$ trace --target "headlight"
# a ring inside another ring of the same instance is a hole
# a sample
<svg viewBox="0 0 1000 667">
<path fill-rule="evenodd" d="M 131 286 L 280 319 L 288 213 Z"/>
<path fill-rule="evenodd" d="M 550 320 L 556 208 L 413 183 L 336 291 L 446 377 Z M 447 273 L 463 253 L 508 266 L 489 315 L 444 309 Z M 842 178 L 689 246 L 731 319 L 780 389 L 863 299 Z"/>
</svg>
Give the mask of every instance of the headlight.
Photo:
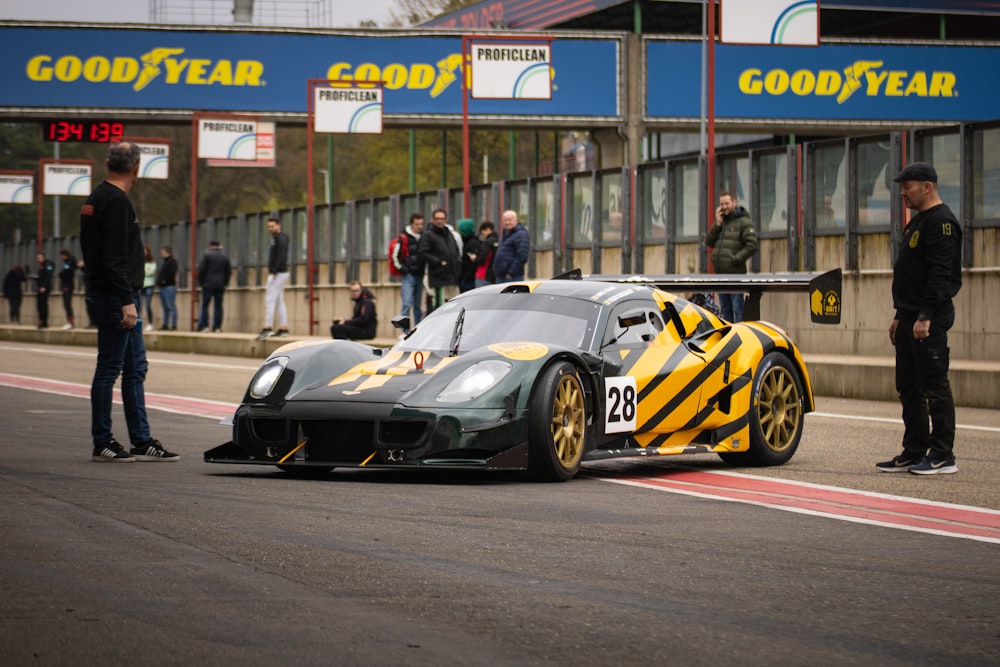
<svg viewBox="0 0 1000 667">
<path fill-rule="evenodd" d="M 258 399 L 266 398 L 274 388 L 281 374 L 289 361 L 289 357 L 277 357 L 268 361 L 258 370 L 251 383 L 249 392 L 251 397 Z"/>
<path fill-rule="evenodd" d="M 476 364 L 468 368 L 452 381 L 448 385 L 437 397 L 438 402 L 455 403 L 470 400 L 483 394 L 503 378 L 511 370 L 512 365 L 506 362 L 498 360 L 488 360 Z"/>
</svg>

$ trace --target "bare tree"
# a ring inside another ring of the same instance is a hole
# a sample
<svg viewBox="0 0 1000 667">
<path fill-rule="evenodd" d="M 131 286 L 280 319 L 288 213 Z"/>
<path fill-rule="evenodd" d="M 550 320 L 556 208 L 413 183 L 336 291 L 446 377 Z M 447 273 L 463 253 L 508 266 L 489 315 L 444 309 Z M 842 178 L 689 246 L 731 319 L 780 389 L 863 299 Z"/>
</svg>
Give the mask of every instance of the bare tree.
<svg viewBox="0 0 1000 667">
<path fill-rule="evenodd" d="M 413 26 L 440 15 L 452 12 L 477 3 L 480 0 L 396 0 L 396 7 L 389 9 L 387 27 L 397 28 Z"/>
</svg>

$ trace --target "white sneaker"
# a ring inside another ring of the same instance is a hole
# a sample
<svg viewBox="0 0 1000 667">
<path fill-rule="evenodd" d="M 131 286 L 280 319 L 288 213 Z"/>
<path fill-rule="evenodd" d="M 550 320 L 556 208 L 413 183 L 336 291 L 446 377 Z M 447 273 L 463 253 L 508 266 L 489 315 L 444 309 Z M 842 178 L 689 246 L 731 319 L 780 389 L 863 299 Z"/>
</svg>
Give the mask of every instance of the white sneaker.
<svg viewBox="0 0 1000 667">
<path fill-rule="evenodd" d="M 147 324 L 144 330 L 148 332 L 154 330 L 154 326 L 151 324 Z"/>
<path fill-rule="evenodd" d="M 61 330 L 69 330 L 74 328 L 72 323 L 67 323 L 61 327 Z"/>
</svg>

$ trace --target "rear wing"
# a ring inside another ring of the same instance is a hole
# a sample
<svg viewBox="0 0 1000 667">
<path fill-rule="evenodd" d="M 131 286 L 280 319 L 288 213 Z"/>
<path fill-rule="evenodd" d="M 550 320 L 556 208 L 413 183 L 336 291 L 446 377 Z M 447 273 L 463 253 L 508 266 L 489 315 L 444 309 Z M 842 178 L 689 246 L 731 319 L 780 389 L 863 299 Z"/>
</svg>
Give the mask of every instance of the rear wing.
<svg viewBox="0 0 1000 667">
<path fill-rule="evenodd" d="M 724 293 L 742 292 L 750 294 L 744 308 L 744 320 L 760 320 L 760 300 L 763 292 L 809 292 L 812 322 L 819 324 L 839 324 L 841 320 L 842 288 L 842 270 L 838 268 L 822 273 L 723 274 L 655 275 L 584 275 L 578 269 L 555 277 L 561 279 L 582 279 L 599 281 L 650 285 L 675 293 L 719 292 Z"/>
</svg>

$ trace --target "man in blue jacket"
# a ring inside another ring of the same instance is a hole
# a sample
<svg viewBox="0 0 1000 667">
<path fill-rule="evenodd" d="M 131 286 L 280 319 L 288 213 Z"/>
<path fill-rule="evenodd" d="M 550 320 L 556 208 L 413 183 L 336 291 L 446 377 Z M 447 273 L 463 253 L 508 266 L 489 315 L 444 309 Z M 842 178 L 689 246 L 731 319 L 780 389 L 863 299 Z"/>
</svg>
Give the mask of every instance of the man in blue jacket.
<svg viewBox="0 0 1000 667">
<path fill-rule="evenodd" d="M 502 217 L 503 235 L 497 248 L 493 266 L 496 282 L 501 283 L 520 281 L 525 279 L 525 266 L 530 252 L 530 237 L 526 228 L 518 222 L 518 214 L 511 209 L 503 213 Z"/>
</svg>

